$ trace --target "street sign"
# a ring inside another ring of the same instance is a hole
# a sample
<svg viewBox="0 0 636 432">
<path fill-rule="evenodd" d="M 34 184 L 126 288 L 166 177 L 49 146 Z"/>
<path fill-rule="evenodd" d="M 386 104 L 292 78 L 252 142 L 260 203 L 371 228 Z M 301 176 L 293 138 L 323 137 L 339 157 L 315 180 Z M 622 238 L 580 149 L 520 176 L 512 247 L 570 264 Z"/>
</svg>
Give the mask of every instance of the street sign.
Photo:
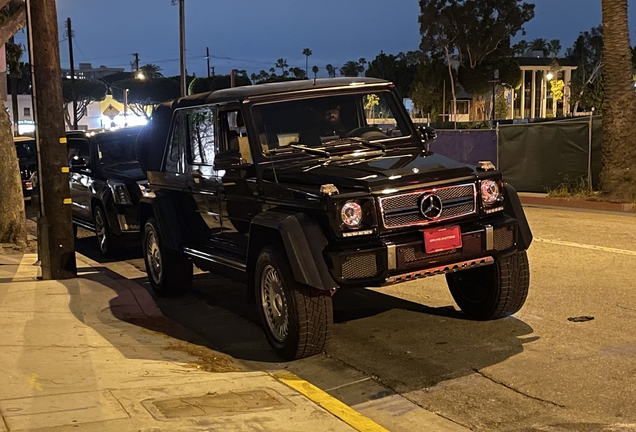
<svg viewBox="0 0 636 432">
<path fill-rule="evenodd" d="M 111 121 L 120 114 L 120 113 L 121 112 L 111 105 L 109 105 L 103 112 L 103 114 L 111 119 Z"/>
</svg>

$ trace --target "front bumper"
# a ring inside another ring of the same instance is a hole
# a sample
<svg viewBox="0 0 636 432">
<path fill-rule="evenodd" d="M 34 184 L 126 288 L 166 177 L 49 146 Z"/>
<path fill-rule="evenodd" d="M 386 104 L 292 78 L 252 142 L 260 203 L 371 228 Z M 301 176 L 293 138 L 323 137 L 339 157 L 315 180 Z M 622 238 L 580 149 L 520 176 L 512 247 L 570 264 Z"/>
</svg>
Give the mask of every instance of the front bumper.
<svg viewBox="0 0 636 432">
<path fill-rule="evenodd" d="M 359 244 L 354 248 L 347 246 L 328 248 L 325 253 L 328 266 L 335 281 L 342 287 L 377 287 L 423 277 L 492 264 L 500 256 L 515 252 L 517 248 L 518 234 L 517 220 L 503 216 L 478 222 L 460 224 L 463 245 L 459 248 L 435 253 L 425 253 L 422 229 L 403 234 L 378 238 Z"/>
</svg>

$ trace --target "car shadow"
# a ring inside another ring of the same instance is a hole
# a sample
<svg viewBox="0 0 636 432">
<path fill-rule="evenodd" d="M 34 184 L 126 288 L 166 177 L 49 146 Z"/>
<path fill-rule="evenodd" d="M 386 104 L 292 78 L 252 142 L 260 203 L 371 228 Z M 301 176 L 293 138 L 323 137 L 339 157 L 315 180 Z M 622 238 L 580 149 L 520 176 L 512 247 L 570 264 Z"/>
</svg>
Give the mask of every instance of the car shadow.
<svg viewBox="0 0 636 432">
<path fill-rule="evenodd" d="M 142 254 L 141 241 L 135 242 L 133 241 L 129 242 L 116 250 L 112 257 L 104 257 L 100 252 L 95 234 L 89 231 L 78 229 L 78 236 L 75 240 L 75 250 L 79 253 L 95 261 L 102 263 L 114 262 L 139 258 L 143 256 Z"/>
</svg>

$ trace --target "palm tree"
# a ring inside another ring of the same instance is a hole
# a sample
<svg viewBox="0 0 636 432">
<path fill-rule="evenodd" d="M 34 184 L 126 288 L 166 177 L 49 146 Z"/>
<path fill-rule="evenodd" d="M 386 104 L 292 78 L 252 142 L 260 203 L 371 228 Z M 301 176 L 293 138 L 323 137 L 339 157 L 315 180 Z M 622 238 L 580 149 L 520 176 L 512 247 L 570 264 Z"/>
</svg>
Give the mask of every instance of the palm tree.
<svg viewBox="0 0 636 432">
<path fill-rule="evenodd" d="M 340 70 L 341 75 L 348 77 L 357 77 L 364 69 L 364 67 L 357 62 L 355 61 L 348 61 Z"/>
<path fill-rule="evenodd" d="M 512 46 L 513 54 L 517 56 L 522 57 L 526 54 L 530 46 L 528 42 L 524 40 L 519 40 L 517 43 Z"/>
<path fill-rule="evenodd" d="M 281 70 L 281 76 L 286 76 L 286 69 L 288 66 L 286 59 L 281 58 L 279 59 L 278 59 L 275 65 L 276 68 L 280 68 Z"/>
<path fill-rule="evenodd" d="M 312 71 L 314 74 L 314 79 L 318 78 L 317 77 L 317 73 L 319 72 L 319 67 L 315 65 L 312 67 Z"/>
<path fill-rule="evenodd" d="M 305 72 L 308 77 L 308 58 L 313 54 L 311 49 L 307 48 L 304 48 L 302 53 L 306 58 L 306 67 Z"/>
<path fill-rule="evenodd" d="M 336 74 L 336 69 L 333 65 L 329 64 L 328 63 L 325 67 L 329 77 L 332 78 L 334 78 Z"/>
<path fill-rule="evenodd" d="M 362 71 L 361 69 L 361 74 L 364 75 L 365 65 L 368 63 L 365 58 L 361 58 L 358 60 L 359 66 L 360 64 Z"/>
<path fill-rule="evenodd" d="M 533 51 L 542 51 L 544 56 L 547 56 L 548 52 L 548 45 L 546 40 L 542 38 L 536 38 L 530 42 L 530 50 Z"/>
<path fill-rule="evenodd" d="M 605 80 L 604 86 L 605 94 L 603 105 L 603 136 L 601 186 L 603 192 L 614 198 L 632 201 L 636 199 L 636 142 L 636 99 L 632 74 L 631 53 L 628 24 L 628 0 L 602 0 L 602 15 Z"/>
<path fill-rule="evenodd" d="M 556 58 L 559 54 L 561 50 L 561 45 L 560 40 L 556 39 L 550 40 L 547 46 L 548 50 L 552 58 Z"/>
<path fill-rule="evenodd" d="M 140 66 L 140 70 L 143 74 L 146 79 L 151 79 L 160 78 L 164 75 L 160 72 L 162 68 L 155 64 L 147 64 L 141 67 Z"/>
</svg>

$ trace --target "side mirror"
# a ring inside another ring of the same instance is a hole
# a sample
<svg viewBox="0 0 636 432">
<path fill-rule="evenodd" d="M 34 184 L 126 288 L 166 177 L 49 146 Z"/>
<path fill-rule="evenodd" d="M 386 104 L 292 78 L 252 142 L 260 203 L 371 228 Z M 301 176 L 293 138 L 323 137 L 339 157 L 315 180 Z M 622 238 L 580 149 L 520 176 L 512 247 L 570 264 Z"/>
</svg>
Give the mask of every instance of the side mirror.
<svg viewBox="0 0 636 432">
<path fill-rule="evenodd" d="M 419 126 L 418 128 L 420 135 L 420 136 L 424 143 L 428 143 L 432 141 L 436 140 L 437 136 L 436 130 L 433 128 L 429 126 Z"/>
<path fill-rule="evenodd" d="M 224 170 L 233 169 L 241 166 L 243 161 L 241 155 L 239 151 L 235 149 L 231 149 L 218 154 L 216 156 L 214 163 L 214 170 Z"/>
<path fill-rule="evenodd" d="M 70 168 L 75 169 L 86 168 L 87 166 L 87 162 L 85 158 L 77 156 L 73 156 L 69 161 Z"/>
</svg>

